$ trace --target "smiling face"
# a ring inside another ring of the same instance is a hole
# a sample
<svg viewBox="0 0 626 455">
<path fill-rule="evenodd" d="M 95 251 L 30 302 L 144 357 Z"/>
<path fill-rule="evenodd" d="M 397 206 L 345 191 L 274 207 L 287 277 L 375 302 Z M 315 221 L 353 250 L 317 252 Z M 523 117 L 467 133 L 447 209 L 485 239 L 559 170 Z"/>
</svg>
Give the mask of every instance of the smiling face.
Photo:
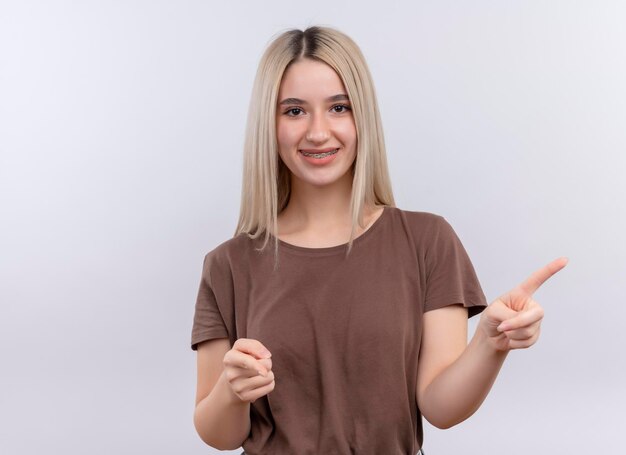
<svg viewBox="0 0 626 455">
<path fill-rule="evenodd" d="M 316 186 L 325 186 L 343 179 L 352 179 L 350 169 L 356 157 L 357 136 L 355 123 L 347 93 L 339 76 L 332 68 L 325 63 L 309 59 L 302 59 L 291 64 L 284 75 L 279 89 L 276 124 L 279 153 L 282 160 L 291 172 L 292 185 L 306 184 Z"/>
</svg>

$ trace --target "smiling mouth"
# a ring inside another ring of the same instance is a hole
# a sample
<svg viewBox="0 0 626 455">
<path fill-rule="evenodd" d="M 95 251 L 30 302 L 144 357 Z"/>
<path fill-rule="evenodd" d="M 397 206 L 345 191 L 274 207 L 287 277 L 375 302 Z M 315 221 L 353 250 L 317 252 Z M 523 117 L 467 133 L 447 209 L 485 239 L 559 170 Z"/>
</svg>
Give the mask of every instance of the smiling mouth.
<svg viewBox="0 0 626 455">
<path fill-rule="evenodd" d="M 303 151 L 300 151 L 304 156 L 319 159 L 324 158 L 328 156 L 333 155 L 337 153 L 339 149 L 335 149 L 327 152 L 317 153 L 311 153 Z"/>
</svg>

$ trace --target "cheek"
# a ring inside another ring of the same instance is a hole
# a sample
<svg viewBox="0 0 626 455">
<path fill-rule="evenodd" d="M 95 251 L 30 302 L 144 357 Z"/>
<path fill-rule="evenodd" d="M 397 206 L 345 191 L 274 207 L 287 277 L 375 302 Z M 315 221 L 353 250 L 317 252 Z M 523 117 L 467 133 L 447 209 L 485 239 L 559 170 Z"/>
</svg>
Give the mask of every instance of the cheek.
<svg viewBox="0 0 626 455">
<path fill-rule="evenodd" d="M 356 144 L 357 140 L 356 127 L 353 121 L 351 121 L 344 124 L 340 125 L 338 129 L 337 128 L 337 133 L 345 144 Z"/>
<path fill-rule="evenodd" d="M 297 126 L 284 121 L 277 121 L 277 140 L 282 146 L 287 147 L 292 147 L 299 142 L 299 132 Z"/>
<path fill-rule="evenodd" d="M 292 126 L 285 123 L 277 121 L 277 126 L 276 135 L 278 146 L 278 154 L 283 163 L 289 168 L 290 168 L 291 155 L 290 151 L 294 149 L 296 143 L 294 137 L 294 132 Z"/>
</svg>

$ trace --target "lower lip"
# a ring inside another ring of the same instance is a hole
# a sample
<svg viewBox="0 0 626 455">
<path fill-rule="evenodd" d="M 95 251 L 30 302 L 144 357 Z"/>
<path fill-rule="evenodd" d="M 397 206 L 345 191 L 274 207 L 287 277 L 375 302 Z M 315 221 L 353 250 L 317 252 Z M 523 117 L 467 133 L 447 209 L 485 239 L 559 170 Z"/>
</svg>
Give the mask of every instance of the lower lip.
<svg viewBox="0 0 626 455">
<path fill-rule="evenodd" d="M 338 155 L 338 150 L 337 152 L 331 155 L 327 156 L 323 158 L 316 158 L 307 156 L 301 153 L 300 153 L 303 158 L 308 162 L 314 165 L 323 165 L 329 163 L 334 160 L 337 155 Z"/>
</svg>

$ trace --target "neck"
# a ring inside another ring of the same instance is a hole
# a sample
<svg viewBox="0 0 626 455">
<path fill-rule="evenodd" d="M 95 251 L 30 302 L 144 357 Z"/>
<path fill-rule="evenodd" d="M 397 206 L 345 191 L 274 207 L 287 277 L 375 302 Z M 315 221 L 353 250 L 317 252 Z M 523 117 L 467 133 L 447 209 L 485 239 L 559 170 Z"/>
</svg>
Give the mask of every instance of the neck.
<svg viewBox="0 0 626 455">
<path fill-rule="evenodd" d="M 350 205 L 352 181 L 352 177 L 349 173 L 343 178 L 338 180 L 332 184 L 321 187 L 312 186 L 292 177 L 290 199 L 288 205 L 279 216 L 282 221 L 282 227 L 287 231 L 307 231 L 328 232 L 328 230 L 339 230 L 351 225 Z"/>
<path fill-rule="evenodd" d="M 292 177 L 290 199 L 288 205 L 278 216 L 278 237 L 282 240 L 295 245 L 313 248 L 320 248 L 344 244 L 349 240 L 352 227 L 352 222 L 350 210 L 352 179 L 349 174 L 343 178 L 323 187 L 312 186 L 298 181 Z M 382 213 L 382 209 L 376 206 L 365 206 L 363 216 L 364 227 L 355 226 L 355 237 L 361 235 Z"/>
</svg>

